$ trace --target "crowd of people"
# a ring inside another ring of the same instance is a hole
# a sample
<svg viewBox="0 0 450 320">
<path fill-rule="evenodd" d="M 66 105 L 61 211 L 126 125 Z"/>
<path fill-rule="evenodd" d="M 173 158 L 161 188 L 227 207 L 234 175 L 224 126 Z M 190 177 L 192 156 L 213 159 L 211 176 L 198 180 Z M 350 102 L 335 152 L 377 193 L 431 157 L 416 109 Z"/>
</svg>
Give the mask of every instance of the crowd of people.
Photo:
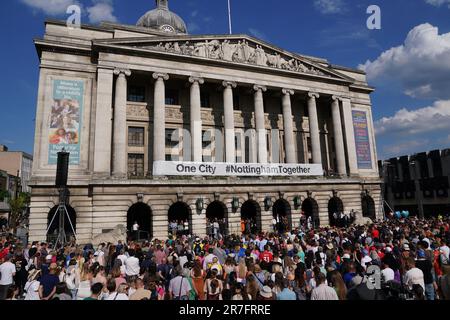
<svg viewBox="0 0 450 320">
<path fill-rule="evenodd" d="M 422 220 L 413 217 L 406 219 L 390 219 L 361 226 L 307 228 L 303 227 L 285 233 L 273 232 L 252 234 L 207 236 L 203 238 L 176 232 L 166 240 L 154 239 L 150 241 L 121 243 L 103 243 L 98 246 L 69 244 L 55 247 L 51 244 L 34 242 L 24 248 L 7 238 L 1 239 L 0 256 L 0 299 L 15 300 L 245 300 L 434 300 L 450 300 L 450 266 L 449 261 L 450 219 L 445 217 Z"/>
</svg>

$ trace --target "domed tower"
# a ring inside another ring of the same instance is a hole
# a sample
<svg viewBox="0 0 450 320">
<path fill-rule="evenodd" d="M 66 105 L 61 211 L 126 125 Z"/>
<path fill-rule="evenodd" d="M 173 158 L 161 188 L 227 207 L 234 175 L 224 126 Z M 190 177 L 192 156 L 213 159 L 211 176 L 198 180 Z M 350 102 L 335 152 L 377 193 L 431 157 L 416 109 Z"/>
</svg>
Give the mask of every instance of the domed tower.
<svg viewBox="0 0 450 320">
<path fill-rule="evenodd" d="M 168 0 L 156 0 L 156 4 L 157 8 L 147 12 L 144 16 L 141 17 L 137 23 L 137 26 L 142 27 L 154 29 L 165 32 L 170 33 L 183 34 L 187 34 L 187 28 L 185 22 L 176 14 L 170 11 L 168 7 Z"/>
</svg>

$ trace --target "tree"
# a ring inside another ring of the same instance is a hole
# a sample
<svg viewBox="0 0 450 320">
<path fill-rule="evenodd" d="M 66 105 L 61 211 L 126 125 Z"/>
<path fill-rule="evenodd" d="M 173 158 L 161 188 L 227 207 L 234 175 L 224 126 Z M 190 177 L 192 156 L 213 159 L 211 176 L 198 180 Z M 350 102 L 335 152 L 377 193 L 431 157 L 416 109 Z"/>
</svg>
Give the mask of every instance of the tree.
<svg viewBox="0 0 450 320">
<path fill-rule="evenodd" d="M 9 203 L 11 212 L 10 216 L 9 227 L 12 229 L 14 234 L 17 232 L 17 228 L 23 223 L 27 216 L 26 210 L 30 202 L 30 195 L 27 193 L 20 192 L 17 197 L 9 199 Z"/>
</svg>

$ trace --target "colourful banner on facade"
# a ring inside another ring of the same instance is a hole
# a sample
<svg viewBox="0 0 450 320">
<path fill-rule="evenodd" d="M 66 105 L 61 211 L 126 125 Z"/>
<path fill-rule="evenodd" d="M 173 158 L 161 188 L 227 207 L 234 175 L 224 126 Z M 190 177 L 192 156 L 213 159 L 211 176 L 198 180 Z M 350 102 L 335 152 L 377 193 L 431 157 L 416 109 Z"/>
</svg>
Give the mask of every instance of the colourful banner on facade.
<svg viewBox="0 0 450 320">
<path fill-rule="evenodd" d="M 365 111 L 361 111 L 353 110 L 352 112 L 354 129 L 355 139 L 357 157 L 358 169 L 373 169 L 372 161 L 370 143 L 370 139 L 368 127 L 367 114 Z"/>
<path fill-rule="evenodd" d="M 84 88 L 84 81 L 62 80 L 53 80 L 53 105 L 52 105 L 49 128 L 49 164 L 53 165 L 57 164 L 57 153 L 64 148 L 66 152 L 70 152 L 70 165 L 80 165 L 80 140 L 82 116 L 83 112 Z"/>
</svg>

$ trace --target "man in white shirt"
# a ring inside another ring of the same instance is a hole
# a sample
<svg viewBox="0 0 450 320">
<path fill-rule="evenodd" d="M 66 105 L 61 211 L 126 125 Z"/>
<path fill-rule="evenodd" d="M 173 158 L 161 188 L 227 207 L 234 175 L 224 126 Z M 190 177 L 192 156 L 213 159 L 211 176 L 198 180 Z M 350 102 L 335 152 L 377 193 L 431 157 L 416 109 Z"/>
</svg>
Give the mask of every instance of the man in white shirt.
<svg viewBox="0 0 450 320">
<path fill-rule="evenodd" d="M 4 263 L 0 265 L 0 272 L 1 276 L 0 281 L 0 300 L 5 300 L 6 298 L 7 293 L 8 289 L 13 283 L 13 277 L 15 276 L 16 272 L 16 268 L 14 264 L 9 261 L 12 259 L 12 255 L 8 254 L 4 259 Z"/>
<path fill-rule="evenodd" d="M 423 289 L 425 293 L 425 286 L 424 275 L 422 271 L 418 268 L 415 267 L 415 261 L 412 257 L 407 260 L 407 266 L 408 270 L 405 275 L 404 277 L 404 281 L 405 285 L 407 285 L 410 290 L 412 290 L 414 285 L 419 284 Z"/>
<path fill-rule="evenodd" d="M 140 270 L 140 266 L 139 259 L 134 256 L 135 254 L 134 250 L 129 250 L 129 254 L 130 256 L 125 262 L 125 268 L 127 277 L 131 279 L 133 281 L 135 277 L 139 276 Z"/>
<path fill-rule="evenodd" d="M 189 294 L 192 288 L 189 282 L 186 278 L 182 276 L 182 271 L 181 267 L 178 266 L 175 271 L 175 272 L 177 276 L 170 281 L 169 287 L 169 291 L 171 296 L 173 300 L 188 300 Z"/>
<path fill-rule="evenodd" d="M 449 260 L 450 258 L 450 248 L 448 247 L 445 239 L 442 239 L 441 241 L 441 245 L 439 249 L 440 251 L 440 258 L 442 263 L 445 264 L 450 264 Z"/>
<path fill-rule="evenodd" d="M 395 278 L 395 274 L 393 270 L 385 263 L 383 263 L 383 268 L 381 272 L 383 279 L 384 282 L 393 281 Z"/>
<path fill-rule="evenodd" d="M 123 248 L 120 252 L 120 255 L 117 256 L 117 259 L 121 260 L 123 266 L 125 266 L 126 261 L 128 258 L 127 254 L 126 256 L 124 251 Z"/>
</svg>

